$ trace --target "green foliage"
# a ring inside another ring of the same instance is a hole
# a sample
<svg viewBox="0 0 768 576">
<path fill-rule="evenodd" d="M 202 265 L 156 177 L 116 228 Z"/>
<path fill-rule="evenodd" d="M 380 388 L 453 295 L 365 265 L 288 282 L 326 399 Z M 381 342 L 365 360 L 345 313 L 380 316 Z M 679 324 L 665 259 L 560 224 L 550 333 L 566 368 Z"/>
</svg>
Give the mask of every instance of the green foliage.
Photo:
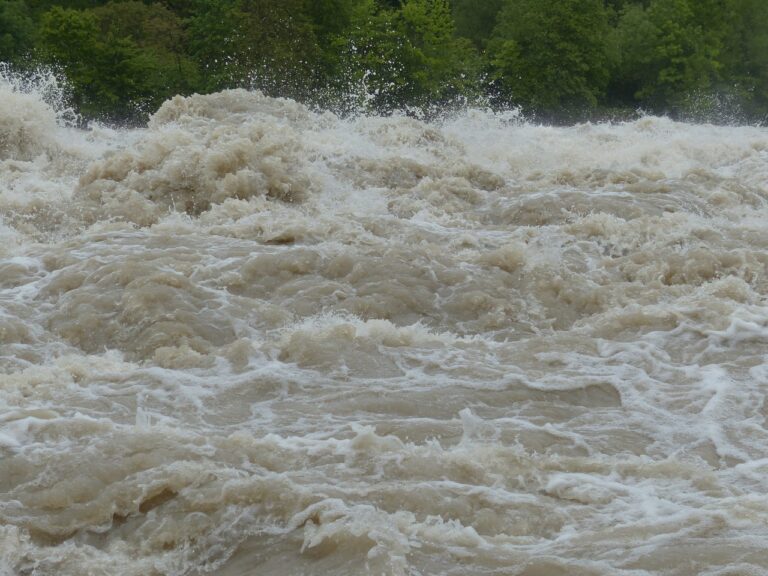
<svg viewBox="0 0 768 576">
<path fill-rule="evenodd" d="M 188 21 L 187 31 L 189 39 L 188 46 L 190 55 L 198 64 L 202 72 L 200 87 L 202 91 L 215 91 L 226 87 L 241 86 L 247 78 L 248 70 L 245 55 L 246 43 L 244 25 L 244 16 L 234 0 L 197 0 L 192 17 Z"/>
<path fill-rule="evenodd" d="M 152 75 L 147 81 L 153 86 L 151 104 L 153 105 L 175 94 L 189 91 L 198 85 L 199 77 L 197 66 L 185 53 L 186 45 L 186 36 L 181 19 L 162 4 L 147 4 L 133 0 L 121 2 L 112 2 L 92 10 L 99 22 L 102 38 L 107 40 L 116 39 L 127 40 L 137 46 L 147 64 L 143 72 Z"/>
<path fill-rule="evenodd" d="M 356 104 L 364 105 L 365 97 L 369 97 L 369 104 L 377 110 L 391 110 L 402 106 L 404 102 L 413 101 L 415 89 L 409 78 L 410 70 L 414 67 L 412 47 L 398 30 L 398 12 L 394 10 L 378 10 L 371 1 L 359 12 L 347 37 L 338 37 L 335 43 L 345 67 L 341 91 L 347 91 L 364 99 Z"/>
<path fill-rule="evenodd" d="M 726 103 L 757 119 L 768 118 L 768 3 L 764 0 L 110 0 L 0 0 L 0 60 L 21 67 L 53 62 L 68 75 L 75 102 L 85 115 L 116 119 L 138 119 L 175 93 L 207 92 L 233 87 L 259 88 L 272 95 L 286 96 L 335 110 L 366 109 L 377 112 L 428 110 L 469 102 L 490 102 L 499 106 L 520 105 L 543 116 L 562 120 L 587 117 L 601 110 L 643 108 L 690 117 L 691 111 L 707 114 Z"/>
<path fill-rule="evenodd" d="M 718 58 L 721 48 L 721 31 L 703 27 L 693 8 L 693 0 L 653 0 L 647 10 L 634 5 L 624 12 L 618 27 L 618 31 L 621 54 L 621 81 L 637 100 L 656 109 L 666 106 L 679 106 L 694 93 L 709 89 L 715 83 L 721 67 Z"/>
<path fill-rule="evenodd" d="M 765 119 L 768 115 L 768 3 L 763 0 L 730 0 L 728 4 L 727 20 L 728 26 L 722 56 L 724 83 L 737 91 L 744 110 L 748 115 Z"/>
<path fill-rule="evenodd" d="M 30 52 L 34 44 L 35 26 L 26 3 L 22 0 L 4 0 L 0 5 L 0 61 L 13 62 L 20 62 L 24 56 Z"/>
<path fill-rule="evenodd" d="M 358 4 L 358 0 L 305 0 L 305 11 L 312 23 L 317 37 L 325 46 L 335 37 L 343 34 L 350 28 Z"/>
<path fill-rule="evenodd" d="M 449 102 L 463 95 L 469 95 L 476 82 L 480 64 L 479 58 L 472 44 L 464 38 L 455 38 L 455 28 L 449 5 L 446 0 L 406 0 L 401 8 L 399 22 L 401 31 L 407 40 L 411 50 L 412 76 L 415 89 L 416 101 L 424 104 Z"/>
<path fill-rule="evenodd" d="M 449 6 L 445 0 L 405 0 L 399 9 L 377 9 L 373 3 L 369 3 L 366 10 L 358 15 L 359 19 L 348 36 L 337 41 L 348 67 L 352 85 L 364 84 L 371 105 L 374 109 L 386 111 L 411 106 L 445 105 L 463 97 L 472 96 L 476 89 L 480 65 L 479 56 L 469 40 L 455 37 L 454 25 Z"/>
<path fill-rule="evenodd" d="M 49 61 L 60 64 L 64 67 L 77 92 L 80 105 L 87 105 L 87 101 L 96 99 L 98 91 L 97 87 L 99 71 L 96 62 L 99 50 L 98 43 L 99 32 L 97 19 L 94 14 L 81 12 L 76 10 L 54 7 L 43 15 L 41 22 L 39 47 L 44 57 Z"/>
<path fill-rule="evenodd" d="M 498 17 L 498 21 L 488 48 L 490 71 L 502 97 L 530 109 L 542 112 L 558 110 L 568 112 L 584 110 L 595 106 L 603 96 L 609 79 L 610 52 L 608 16 L 601 0 L 506 0 Z"/>
<path fill-rule="evenodd" d="M 61 0 L 25 0 L 33 15 L 39 15 L 56 7 L 77 10 L 82 10 L 91 9 L 109 2 L 111 0 L 66 0 L 62 2 Z"/>
<path fill-rule="evenodd" d="M 71 83 L 76 103 L 84 113 L 104 117 L 116 117 L 129 118 L 141 112 L 142 106 L 154 107 L 173 91 L 166 85 L 161 57 L 156 50 L 142 48 L 129 34 L 121 35 L 109 25 L 109 20 L 101 22 L 98 15 L 106 16 L 110 12 L 84 11 L 55 7 L 42 15 L 39 48 L 45 60 L 63 67 Z"/>
<path fill-rule="evenodd" d="M 321 56 L 311 20 L 303 11 L 303 0 L 198 0 L 195 11 L 188 24 L 190 53 L 204 72 L 203 90 L 217 90 L 225 87 L 242 86 L 261 88 L 269 93 L 301 98 L 306 97 L 316 85 Z"/>
<path fill-rule="evenodd" d="M 495 25 L 497 16 L 503 5 L 504 0 L 484 0 L 479 2 L 475 0 L 454 0 L 452 4 L 457 33 L 460 37 L 469 38 L 479 49 L 485 46 Z"/>
</svg>

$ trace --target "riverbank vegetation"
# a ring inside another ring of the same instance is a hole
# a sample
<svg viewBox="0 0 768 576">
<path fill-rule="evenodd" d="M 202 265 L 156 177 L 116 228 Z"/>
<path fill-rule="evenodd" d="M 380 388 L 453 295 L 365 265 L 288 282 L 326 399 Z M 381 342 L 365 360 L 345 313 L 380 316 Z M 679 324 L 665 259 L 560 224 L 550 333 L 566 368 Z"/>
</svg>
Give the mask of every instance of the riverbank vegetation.
<svg viewBox="0 0 768 576">
<path fill-rule="evenodd" d="M 768 114 L 768 3 L 764 0 L 168 0 L 157 1 L 45 0 L 0 0 L 0 60 L 22 71 L 47 65 L 66 75 L 73 102 L 85 117 L 115 121 L 140 120 L 169 96 L 237 87 L 254 88 L 342 113 L 354 111 L 428 113 L 448 107 L 470 105 L 522 109 L 525 114 L 554 122 L 627 115 L 638 109 L 692 119 L 764 122 Z"/>
</svg>

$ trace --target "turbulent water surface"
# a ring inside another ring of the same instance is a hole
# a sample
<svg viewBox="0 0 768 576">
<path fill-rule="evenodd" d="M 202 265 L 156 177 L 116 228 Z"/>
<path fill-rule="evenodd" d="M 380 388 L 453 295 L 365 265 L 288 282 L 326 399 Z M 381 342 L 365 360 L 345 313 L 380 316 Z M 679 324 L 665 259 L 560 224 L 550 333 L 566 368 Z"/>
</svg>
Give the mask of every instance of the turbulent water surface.
<svg viewBox="0 0 768 576">
<path fill-rule="evenodd" d="M 168 101 L 142 130 L 71 129 L 34 93 L 15 92 L 7 82 L 0 87 L 0 573 L 7 575 L 527 575 L 747 575 L 768 573 L 768 275 L 768 129 L 680 124 L 663 118 L 562 128 L 532 125 L 510 116 L 472 111 L 432 124 L 405 117 L 343 119 L 310 111 L 296 103 L 240 90 Z"/>
</svg>

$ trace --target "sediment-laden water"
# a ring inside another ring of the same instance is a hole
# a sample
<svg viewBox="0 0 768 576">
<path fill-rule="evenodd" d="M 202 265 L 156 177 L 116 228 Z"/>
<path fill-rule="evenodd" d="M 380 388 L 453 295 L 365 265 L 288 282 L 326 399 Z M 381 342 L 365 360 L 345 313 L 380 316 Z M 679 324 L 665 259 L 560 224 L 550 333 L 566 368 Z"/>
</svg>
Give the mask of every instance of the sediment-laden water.
<svg viewBox="0 0 768 576">
<path fill-rule="evenodd" d="M 0 87 L 0 573 L 7 575 L 526 575 L 754 575 L 768 573 L 768 129 L 683 124 L 652 116 L 630 123 L 547 127 L 475 110 L 432 124 L 405 117 L 344 119 L 309 111 L 299 104 L 239 90 L 167 101 L 143 130 L 71 129 L 34 93 L 15 91 L 7 82 Z"/>
</svg>

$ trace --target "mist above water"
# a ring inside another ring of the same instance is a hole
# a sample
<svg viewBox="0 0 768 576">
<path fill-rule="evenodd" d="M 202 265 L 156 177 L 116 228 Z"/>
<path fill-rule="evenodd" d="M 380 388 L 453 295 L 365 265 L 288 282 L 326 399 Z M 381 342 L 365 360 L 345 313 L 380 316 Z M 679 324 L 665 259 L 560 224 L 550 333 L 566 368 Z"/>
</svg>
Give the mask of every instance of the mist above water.
<svg viewBox="0 0 768 576">
<path fill-rule="evenodd" d="M 768 324 L 768 129 L 686 124 L 652 116 L 628 123 L 547 127 L 476 109 L 430 123 L 403 116 L 346 118 L 311 111 L 298 103 L 240 90 L 169 100 L 142 129 L 74 128 L 34 90 L 21 91 L 6 79 L 0 92 L 0 573 L 48 575 L 348 574 L 434 575 L 761 574 L 768 572 L 768 479 L 766 404 Z"/>
</svg>

